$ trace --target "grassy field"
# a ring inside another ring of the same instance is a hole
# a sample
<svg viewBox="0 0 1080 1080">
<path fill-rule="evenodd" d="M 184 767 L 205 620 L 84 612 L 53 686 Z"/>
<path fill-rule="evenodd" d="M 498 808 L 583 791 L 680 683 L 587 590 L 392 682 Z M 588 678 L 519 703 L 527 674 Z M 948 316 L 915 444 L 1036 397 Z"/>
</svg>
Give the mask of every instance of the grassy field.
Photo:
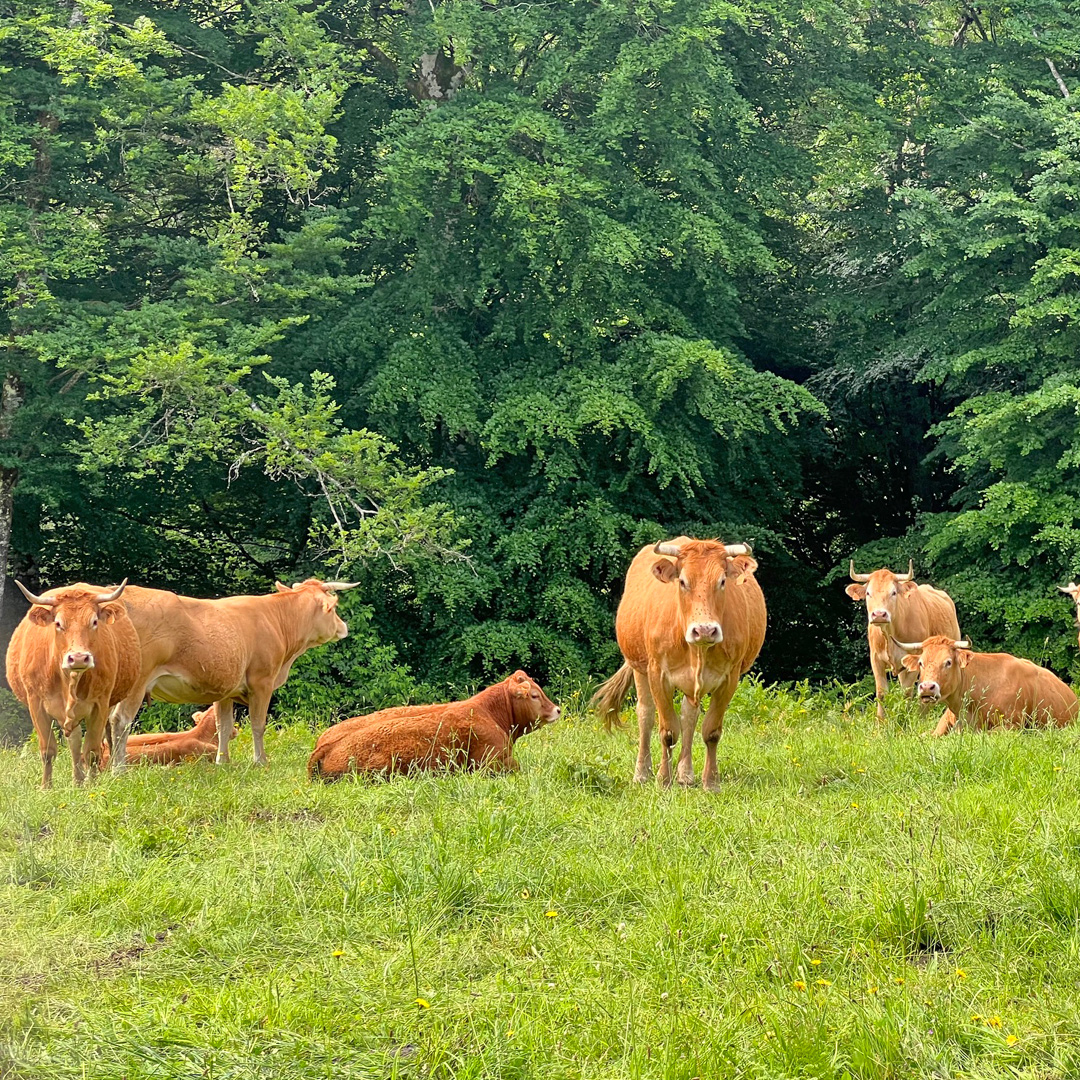
<svg viewBox="0 0 1080 1080">
<path fill-rule="evenodd" d="M 721 743 L 722 794 L 634 787 L 632 735 L 607 736 L 580 713 L 520 743 L 521 774 L 511 777 L 451 776 L 318 786 L 303 777 L 312 734 L 301 726 L 270 733 L 270 767 L 253 769 L 247 731 L 234 743 L 241 765 L 147 768 L 76 790 L 63 754 L 54 792 L 39 792 L 39 762 L 32 746 L 0 754 L 0 1077 L 372 1077 L 1040 1077 L 1076 1076 L 1080 1067 L 1080 730 L 927 737 L 928 721 L 895 698 L 891 723 L 877 726 L 867 705 L 743 684 Z"/>
</svg>

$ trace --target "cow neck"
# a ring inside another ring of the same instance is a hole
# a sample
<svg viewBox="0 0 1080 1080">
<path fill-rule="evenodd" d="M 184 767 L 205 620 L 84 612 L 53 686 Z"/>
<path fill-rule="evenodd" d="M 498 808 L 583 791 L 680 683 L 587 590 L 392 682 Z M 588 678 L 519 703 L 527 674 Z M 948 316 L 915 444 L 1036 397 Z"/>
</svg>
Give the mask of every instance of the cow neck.
<svg viewBox="0 0 1080 1080">
<path fill-rule="evenodd" d="M 296 628 L 298 620 L 288 618 L 285 614 L 289 607 L 295 605 L 298 597 L 314 603 L 314 596 L 303 593 L 274 593 L 265 598 L 274 602 L 270 608 L 274 615 L 274 621 L 280 631 L 286 650 L 286 662 L 292 662 L 310 646 L 308 637 L 299 637 Z"/>
<path fill-rule="evenodd" d="M 513 710 L 508 684 L 504 681 L 482 690 L 467 701 L 472 707 L 482 707 L 494 718 L 499 727 L 510 734 L 513 727 Z"/>
</svg>

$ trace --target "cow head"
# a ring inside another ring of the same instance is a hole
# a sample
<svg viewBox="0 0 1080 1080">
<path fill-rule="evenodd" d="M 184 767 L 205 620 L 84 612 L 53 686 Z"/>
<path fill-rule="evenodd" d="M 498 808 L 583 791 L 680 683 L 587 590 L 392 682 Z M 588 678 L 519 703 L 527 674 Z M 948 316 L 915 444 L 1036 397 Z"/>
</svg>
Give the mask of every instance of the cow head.
<svg viewBox="0 0 1080 1080">
<path fill-rule="evenodd" d="M 117 589 L 104 593 L 92 586 L 80 584 L 57 590 L 51 595 L 36 596 L 17 581 L 15 582 L 32 606 L 26 617 L 32 624 L 42 627 L 52 626 L 55 632 L 56 653 L 59 657 L 61 670 L 74 676 L 95 667 L 94 650 L 100 625 L 114 622 L 118 614 L 127 614 L 119 601 L 127 584 L 126 578 Z"/>
<path fill-rule="evenodd" d="M 954 695 L 961 685 L 961 672 L 971 660 L 970 642 L 966 640 L 954 640 L 946 636 L 938 635 L 916 643 L 895 643 L 910 653 L 900 661 L 906 669 L 918 672 L 917 694 L 921 704 L 930 705 Z"/>
<path fill-rule="evenodd" d="M 913 562 L 909 559 L 909 571 L 905 574 L 895 574 L 887 569 L 880 569 L 870 574 L 856 574 L 853 559 L 850 563 L 850 576 L 855 583 L 846 587 L 846 594 L 857 602 L 865 599 L 869 624 L 875 626 L 886 626 L 892 623 L 898 601 L 918 587 L 913 578 Z"/>
<path fill-rule="evenodd" d="M 1077 607 L 1078 611 L 1078 621 L 1080 621 L 1080 585 L 1074 582 L 1070 582 L 1067 586 L 1057 586 L 1062 593 L 1068 594 Z"/>
<path fill-rule="evenodd" d="M 661 581 L 678 590 L 678 601 L 686 643 L 695 646 L 707 647 L 723 641 L 722 623 L 729 580 L 738 585 L 757 569 L 757 562 L 752 558 L 749 544 L 728 545 L 712 540 L 688 540 L 680 543 L 657 543 L 653 549 L 655 554 L 666 557 L 653 564 L 653 574 Z"/>
<path fill-rule="evenodd" d="M 316 602 L 311 625 L 311 645 L 319 645 L 346 638 L 348 632 L 347 624 L 337 615 L 338 593 L 356 587 L 359 583 L 349 583 L 336 581 L 324 582 L 318 579 L 311 578 L 290 587 L 279 582 L 275 582 L 278 593 L 293 594 L 301 593 L 310 597 Z"/>
<path fill-rule="evenodd" d="M 516 738 L 544 724 L 553 722 L 559 718 L 561 710 L 546 695 L 540 686 L 523 671 L 518 670 L 506 680 L 512 709 L 511 736 Z"/>
</svg>

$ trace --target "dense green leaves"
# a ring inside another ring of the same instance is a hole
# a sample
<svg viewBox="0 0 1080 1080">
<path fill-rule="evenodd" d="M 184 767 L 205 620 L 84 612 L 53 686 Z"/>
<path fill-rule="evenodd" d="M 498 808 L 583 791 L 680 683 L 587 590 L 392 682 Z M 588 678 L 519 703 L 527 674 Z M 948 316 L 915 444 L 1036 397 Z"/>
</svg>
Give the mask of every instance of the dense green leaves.
<svg viewBox="0 0 1080 1080">
<path fill-rule="evenodd" d="M 957 596 L 966 632 L 1069 667 L 1068 607 L 1051 588 L 1080 570 L 1078 305 L 1080 20 L 1053 0 L 1006 5 L 710 2 L 508 4 L 455 0 L 415 6 L 259 0 L 241 6 L 18 2 L 5 8 L 0 33 L 0 257 L 7 380 L 0 426 L 0 495 L 15 490 L 14 565 L 39 580 L 125 576 L 202 593 L 267 588 L 274 577 L 341 572 L 364 582 L 364 646 L 309 684 L 364 682 L 394 688 L 403 664 L 431 685 L 490 676 L 522 663 L 542 677 L 595 675 L 616 662 L 610 615 L 635 546 L 683 531 L 754 541 L 772 617 L 763 666 L 774 677 L 855 673 L 859 630 L 833 575 L 848 558 L 916 562 Z"/>
</svg>

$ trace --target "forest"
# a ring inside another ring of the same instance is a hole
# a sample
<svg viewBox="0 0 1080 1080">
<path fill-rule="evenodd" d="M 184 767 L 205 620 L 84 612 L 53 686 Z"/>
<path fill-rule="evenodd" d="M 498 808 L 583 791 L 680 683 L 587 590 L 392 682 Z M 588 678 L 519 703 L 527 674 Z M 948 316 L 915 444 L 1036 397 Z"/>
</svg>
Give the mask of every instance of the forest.
<svg viewBox="0 0 1080 1080">
<path fill-rule="evenodd" d="M 612 621 L 628 562 L 640 545 L 683 533 L 752 543 L 771 621 L 758 669 L 766 681 L 854 679 L 866 674 L 865 614 L 843 594 L 849 567 L 907 569 L 949 591 L 977 649 L 1006 649 L 1078 675 L 1072 604 L 1056 590 L 1080 571 L 1080 7 L 1055 0 L 998 3 L 748 0 L 324 0 L 176 0 L 168 3 L 8 0 L 0 4 L 0 259 L 3 383 L 0 399 L 0 566 L 32 588 L 123 579 L 203 597 L 266 590 L 318 574 L 362 583 L 343 602 L 350 638 L 304 657 L 276 703 L 378 704 L 500 677 L 517 666 L 556 688 L 609 674 L 618 663 Z"/>
</svg>

